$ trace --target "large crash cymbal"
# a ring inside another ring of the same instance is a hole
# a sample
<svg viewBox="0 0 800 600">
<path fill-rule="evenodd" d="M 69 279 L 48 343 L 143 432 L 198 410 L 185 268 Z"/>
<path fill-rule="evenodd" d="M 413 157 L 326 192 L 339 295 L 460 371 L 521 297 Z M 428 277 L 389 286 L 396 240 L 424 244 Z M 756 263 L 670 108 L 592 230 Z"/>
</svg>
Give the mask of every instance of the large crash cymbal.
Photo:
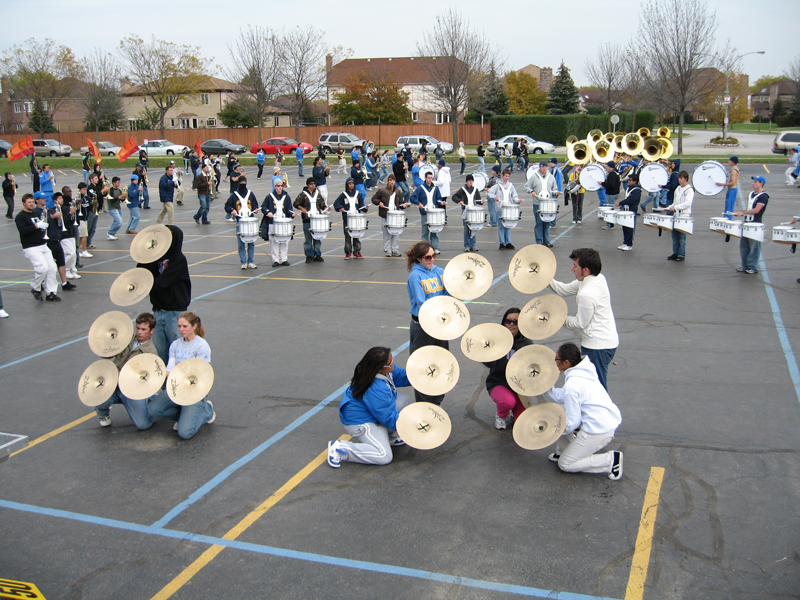
<svg viewBox="0 0 800 600">
<path fill-rule="evenodd" d="M 462 300 L 471 300 L 480 297 L 490 288 L 493 278 L 493 270 L 488 260 L 473 253 L 462 253 L 449 261 L 444 270 L 443 283 L 446 290 L 453 296 Z"/>
<path fill-rule="evenodd" d="M 130 399 L 143 400 L 155 394 L 161 387 L 166 377 L 166 367 L 163 361 L 158 355 L 150 353 L 142 353 L 128 360 L 120 371 L 118 384 L 122 393 Z"/>
<path fill-rule="evenodd" d="M 90 329 L 88 337 L 88 342 L 92 350 L 96 355 L 106 358 L 117 355 L 130 344 L 134 331 L 134 326 L 130 317 L 121 311 L 110 311 L 103 314 L 95 320 Z"/>
<path fill-rule="evenodd" d="M 528 450 L 539 450 L 552 444 L 563 434 L 566 426 L 566 414 L 564 409 L 561 405 L 551 402 L 532 405 L 526 409 L 519 418 L 515 420 L 513 428 L 513 436 L 516 443 L 521 447 Z"/>
<path fill-rule="evenodd" d="M 489 362 L 497 360 L 506 355 L 513 346 L 513 335 L 507 327 L 496 323 L 485 323 L 471 328 L 463 336 L 461 342 L 461 350 L 467 358 L 480 362 Z"/>
<path fill-rule="evenodd" d="M 153 274 L 146 269 L 140 268 L 133 268 L 123 273 L 115 280 L 110 289 L 110 298 L 113 303 L 118 306 L 130 306 L 137 303 L 148 295 L 152 287 L 154 280 Z"/>
<path fill-rule="evenodd" d="M 433 338 L 441 340 L 452 340 L 464 334 L 469 327 L 470 319 L 470 314 L 465 304 L 456 298 L 449 296 L 435 296 L 425 301 L 420 308 L 418 318 L 422 329 Z"/>
<path fill-rule="evenodd" d="M 568 309 L 566 302 L 560 296 L 553 294 L 545 294 L 532 299 L 523 307 L 519 316 L 519 330 L 526 337 L 533 340 L 540 340 L 550 337 L 560 329 L 566 320 Z"/>
<path fill-rule="evenodd" d="M 548 247 L 538 244 L 534 244 L 525 247 L 518 251 L 511 260 L 508 273 L 509 280 L 514 288 L 523 293 L 534 294 L 544 289 L 552 280 L 556 271 L 556 260 L 554 254 Z"/>
<path fill-rule="evenodd" d="M 83 373 L 79 381 L 78 392 L 81 402 L 88 406 L 93 407 L 99 406 L 109 399 L 116 390 L 118 378 L 118 370 L 115 364 L 110 360 L 103 359 L 93 362 Z"/>
<path fill-rule="evenodd" d="M 396 424 L 397 432 L 403 441 L 411 447 L 424 450 L 436 448 L 444 443 L 449 437 L 452 427 L 448 414 L 439 406 L 426 402 L 417 402 L 407 406 L 400 411 Z"/>
<path fill-rule="evenodd" d="M 546 346 L 533 344 L 520 349 L 513 354 L 506 368 L 506 379 L 513 390 L 521 395 L 534 396 L 541 394 L 550 389 L 557 381 L 559 372 L 555 362 L 555 352 Z"/>
<path fill-rule="evenodd" d="M 166 389 L 170 398 L 174 403 L 184 406 L 195 404 L 207 396 L 214 382 L 214 372 L 211 364 L 200 358 L 189 358 L 179 363 L 170 373 L 167 379 Z"/>
<path fill-rule="evenodd" d="M 416 350 L 409 356 L 406 366 L 406 374 L 414 389 L 425 395 L 436 396 L 449 392 L 456 384 L 460 375 L 460 368 L 454 355 L 447 350 L 438 346 L 425 346 Z"/>
<path fill-rule="evenodd" d="M 166 226 L 159 224 L 154 224 L 143 229 L 137 234 L 131 243 L 130 252 L 133 259 L 138 263 L 149 263 L 159 260 L 168 250 L 172 241 L 172 233 Z"/>
</svg>

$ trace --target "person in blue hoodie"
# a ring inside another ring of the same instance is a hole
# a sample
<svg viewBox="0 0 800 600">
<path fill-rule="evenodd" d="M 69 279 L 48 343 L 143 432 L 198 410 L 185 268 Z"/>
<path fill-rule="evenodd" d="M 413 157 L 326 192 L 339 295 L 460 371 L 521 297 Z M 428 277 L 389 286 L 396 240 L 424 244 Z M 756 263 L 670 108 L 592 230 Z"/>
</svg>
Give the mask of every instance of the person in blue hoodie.
<svg viewBox="0 0 800 600">
<path fill-rule="evenodd" d="M 141 200 L 141 189 L 138 175 L 134 174 L 129 177 L 131 181 L 127 191 L 128 195 L 127 200 L 128 210 L 129 208 L 130 219 L 125 232 L 127 234 L 137 234 L 136 228 L 138 225 L 140 218 L 140 213 L 139 208 Z"/>
<path fill-rule="evenodd" d="M 388 465 L 393 459 L 391 447 L 405 445 L 395 429 L 400 410 L 412 402 L 409 394 L 398 393 L 397 388 L 411 386 L 405 370 L 394 364 L 390 349 L 385 347 L 373 347 L 364 355 L 355 368 L 352 380 L 340 401 L 339 414 L 346 431 L 351 437 L 350 441 L 335 440 L 328 443 L 328 464 L 337 469 L 343 461 L 375 465 Z"/>
<path fill-rule="evenodd" d="M 303 161 L 305 152 L 299 144 L 295 151 L 295 155 L 298 166 L 298 176 L 303 178 Z"/>
</svg>

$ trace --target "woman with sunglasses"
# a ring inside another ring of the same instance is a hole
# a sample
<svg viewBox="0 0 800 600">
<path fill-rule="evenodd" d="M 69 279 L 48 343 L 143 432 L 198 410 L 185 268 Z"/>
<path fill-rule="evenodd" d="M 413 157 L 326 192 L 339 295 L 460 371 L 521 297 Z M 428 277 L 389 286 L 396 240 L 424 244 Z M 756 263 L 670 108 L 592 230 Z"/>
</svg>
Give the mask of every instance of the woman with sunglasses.
<svg viewBox="0 0 800 600">
<path fill-rule="evenodd" d="M 406 251 L 407 267 L 410 273 L 407 282 L 407 289 L 411 306 L 410 341 L 409 354 L 422 347 L 434 345 L 449 349 L 449 342 L 433 338 L 422 329 L 418 317 L 421 306 L 427 299 L 442 295 L 449 295 L 443 285 L 443 270 L 435 265 L 435 250 L 429 242 L 422 241 L 417 243 Z M 415 390 L 415 398 L 417 402 L 428 402 L 438 405 L 440 404 L 445 395 L 429 396 L 421 393 Z"/>
<path fill-rule="evenodd" d="M 495 422 L 495 428 L 502 431 L 524 412 L 525 408 L 521 402 L 518 394 L 512 390 L 506 378 L 506 368 L 509 360 L 515 352 L 524 347 L 533 344 L 533 341 L 523 336 L 518 328 L 520 308 L 514 307 L 506 311 L 501 322 L 513 334 L 513 342 L 512 349 L 503 357 L 495 361 L 484 363 L 490 370 L 486 380 L 486 387 L 492 400 L 496 403 L 497 407 Z"/>
<path fill-rule="evenodd" d="M 335 440 L 328 443 L 328 464 L 337 469 L 343 461 L 377 465 L 388 465 L 393 459 L 391 447 L 405 445 L 396 433 L 396 424 L 400 411 L 412 401 L 410 394 L 398 393 L 397 388 L 410 386 L 405 370 L 394 364 L 390 349 L 385 347 L 372 347 L 362 358 L 356 367 L 350 385 L 345 392 L 339 406 L 339 414 L 346 431 L 351 437 L 350 441 Z"/>
</svg>

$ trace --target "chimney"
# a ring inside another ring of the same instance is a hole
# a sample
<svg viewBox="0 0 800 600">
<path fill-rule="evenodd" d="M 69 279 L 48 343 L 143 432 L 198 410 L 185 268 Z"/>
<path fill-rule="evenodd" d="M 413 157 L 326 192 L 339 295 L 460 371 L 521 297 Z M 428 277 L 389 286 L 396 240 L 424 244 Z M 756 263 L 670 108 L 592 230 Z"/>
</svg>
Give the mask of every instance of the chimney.
<svg viewBox="0 0 800 600">
<path fill-rule="evenodd" d="M 326 73 L 330 73 L 332 69 L 333 63 L 333 59 L 332 54 L 328 53 L 326 56 Z"/>
</svg>

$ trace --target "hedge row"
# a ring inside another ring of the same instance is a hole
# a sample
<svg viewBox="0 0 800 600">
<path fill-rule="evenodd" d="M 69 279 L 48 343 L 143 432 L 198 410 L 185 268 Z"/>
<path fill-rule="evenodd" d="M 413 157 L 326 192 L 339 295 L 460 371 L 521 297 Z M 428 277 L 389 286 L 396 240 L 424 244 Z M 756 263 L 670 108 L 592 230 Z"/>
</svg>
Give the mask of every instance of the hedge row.
<svg viewBox="0 0 800 600">
<path fill-rule="evenodd" d="M 491 118 L 492 136 L 496 139 L 511 134 L 527 135 L 535 139 L 549 142 L 559 146 L 565 144 L 567 137 L 574 135 L 580 139 L 584 139 L 590 130 L 599 129 L 604 132 L 613 130 L 608 115 L 594 115 L 576 114 L 572 115 L 516 115 L 496 116 Z M 615 131 L 626 132 L 642 127 L 655 128 L 656 115 L 651 111 L 640 110 L 635 113 L 635 120 L 633 112 L 615 112 L 620 118 Z"/>
</svg>

